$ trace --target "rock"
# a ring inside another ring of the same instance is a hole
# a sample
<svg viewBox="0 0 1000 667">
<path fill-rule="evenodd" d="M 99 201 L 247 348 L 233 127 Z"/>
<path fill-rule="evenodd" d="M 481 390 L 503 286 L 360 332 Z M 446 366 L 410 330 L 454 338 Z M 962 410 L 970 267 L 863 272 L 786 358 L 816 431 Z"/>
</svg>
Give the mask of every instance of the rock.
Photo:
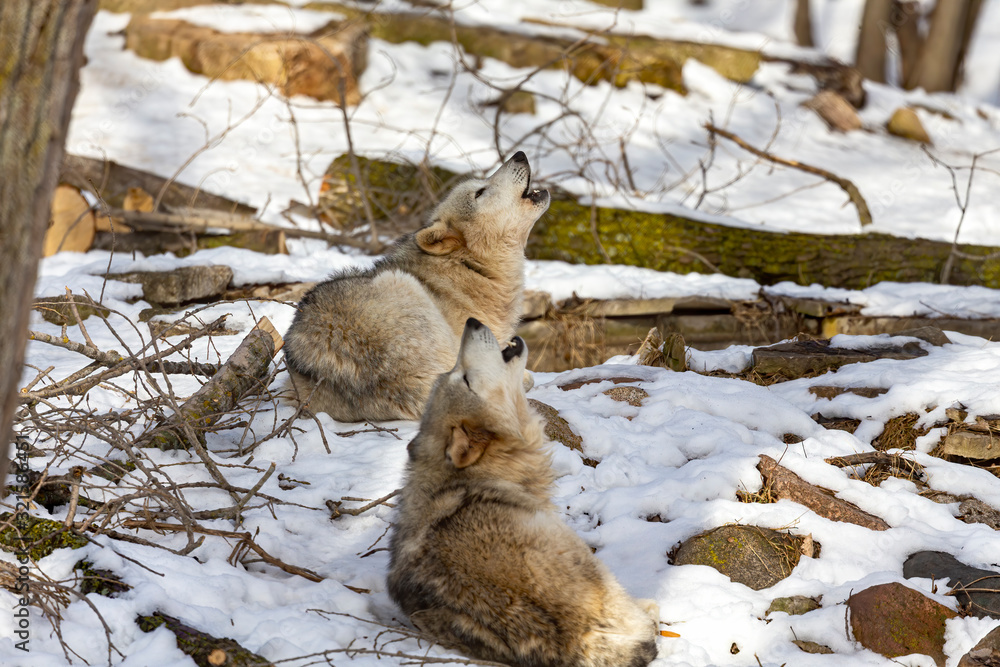
<svg viewBox="0 0 1000 667">
<path fill-rule="evenodd" d="M 672 561 L 674 565 L 696 564 L 712 567 L 736 582 L 757 590 L 765 589 L 786 578 L 799 561 L 803 538 L 756 526 L 729 525 L 713 529 L 684 541 L 676 551 Z"/>
<path fill-rule="evenodd" d="M 804 652 L 812 654 L 834 654 L 833 650 L 827 646 L 811 641 L 795 639 L 791 641 Z"/>
<path fill-rule="evenodd" d="M 984 502 L 975 498 L 970 498 L 962 501 L 959 507 L 960 514 L 959 518 L 966 523 L 980 523 L 988 526 L 995 530 L 1000 530 L 1000 512 Z"/>
<path fill-rule="evenodd" d="M 889 658 L 918 653 L 932 656 L 940 667 L 945 666 L 944 642 L 945 620 L 958 616 L 955 612 L 914 590 L 895 582 L 871 587 L 851 596 L 847 602 L 850 612 L 850 623 L 855 639 L 866 648 Z"/>
<path fill-rule="evenodd" d="M 551 406 L 535 399 L 528 398 L 528 402 L 542 417 L 545 422 L 544 434 L 551 440 L 557 441 L 569 448 L 582 453 L 582 438 L 574 432 L 567 421 L 559 415 L 557 410 Z"/>
<path fill-rule="evenodd" d="M 649 396 L 648 392 L 640 387 L 625 384 L 606 389 L 603 393 L 616 401 L 625 402 L 635 407 L 641 407 L 643 400 Z"/>
<path fill-rule="evenodd" d="M 151 303 L 163 305 L 172 305 L 221 296 L 228 286 L 233 276 L 232 269 L 226 266 L 207 266 L 200 265 L 179 268 L 171 271 L 161 272 L 137 272 L 122 274 L 107 274 L 109 279 L 130 283 L 142 284 L 144 298 Z"/>
<path fill-rule="evenodd" d="M 43 241 L 43 256 L 47 257 L 62 251 L 85 252 L 91 248 L 96 232 L 96 218 L 89 204 L 77 188 L 66 185 L 59 185 L 55 191 L 51 205 L 51 213 L 48 228 Z"/>
<path fill-rule="evenodd" d="M 847 364 L 868 362 L 878 359 L 910 359 L 928 355 L 927 351 L 914 342 L 910 342 L 900 345 L 891 344 L 876 348 L 850 349 L 831 347 L 828 338 L 817 340 L 805 340 L 756 348 L 752 354 L 752 366 L 759 374 L 779 374 L 789 379 L 818 374 Z"/>
<path fill-rule="evenodd" d="M 914 110 L 907 107 L 902 107 L 895 111 L 886 126 L 889 133 L 902 138 L 926 144 L 932 144 L 931 140 Z"/>
<path fill-rule="evenodd" d="M 765 615 L 766 616 L 776 612 L 782 612 L 792 615 L 801 615 L 820 608 L 821 605 L 817 599 L 810 597 L 798 595 L 795 596 L 775 598 L 771 603 Z"/>
<path fill-rule="evenodd" d="M 32 305 L 33 309 L 40 312 L 43 319 L 47 322 L 61 326 L 72 326 L 79 323 L 77 314 L 80 320 L 85 320 L 94 314 L 104 318 L 110 315 L 110 310 L 96 303 L 86 296 L 70 294 L 56 297 L 45 297 L 36 299 Z"/>
<path fill-rule="evenodd" d="M 992 630 L 969 651 L 958 663 L 958 667 L 1000 667 L 1000 626 Z"/>
<path fill-rule="evenodd" d="M 959 606 L 970 614 L 979 617 L 990 617 L 1000 619 L 1000 573 L 994 571 L 972 567 L 964 564 L 951 555 L 943 552 L 923 551 L 915 553 L 908 557 L 903 566 L 903 575 L 907 578 L 930 578 L 947 582 L 956 598 Z"/>
<path fill-rule="evenodd" d="M 947 435 L 940 444 L 939 449 L 940 454 L 979 460 L 987 460 L 1000 458 L 1000 436 L 969 431 L 957 431 Z"/>
<path fill-rule="evenodd" d="M 841 95 L 831 90 L 822 90 L 816 95 L 802 104 L 803 107 L 813 110 L 823 119 L 831 130 L 846 132 L 862 128 L 862 122 L 855 108 Z"/>
<path fill-rule="evenodd" d="M 891 333 L 894 336 L 903 336 L 917 338 L 936 346 L 943 346 L 952 342 L 943 331 L 938 326 L 933 326 L 925 325 L 920 327 L 903 329 Z"/>
<path fill-rule="evenodd" d="M 963 428 L 974 431 L 985 433 L 990 433 L 994 431 L 1000 433 L 1000 416 L 996 415 L 975 415 L 973 423 L 968 421 L 969 413 L 964 408 L 956 407 L 946 409 L 946 415 L 950 421 L 960 424 Z"/>
<path fill-rule="evenodd" d="M 147 59 L 160 60 L 178 57 L 189 71 L 215 79 L 229 80 L 244 79 L 277 85 L 284 96 L 306 95 L 319 100 L 356 105 L 361 100 L 357 81 L 367 64 L 367 34 L 362 24 L 345 24 L 334 31 L 324 28 L 310 36 L 281 34 L 227 33 L 177 20 L 152 18 L 145 15 L 134 15 L 125 30 L 126 48 Z M 341 101 L 341 87 L 344 97 Z"/>
</svg>

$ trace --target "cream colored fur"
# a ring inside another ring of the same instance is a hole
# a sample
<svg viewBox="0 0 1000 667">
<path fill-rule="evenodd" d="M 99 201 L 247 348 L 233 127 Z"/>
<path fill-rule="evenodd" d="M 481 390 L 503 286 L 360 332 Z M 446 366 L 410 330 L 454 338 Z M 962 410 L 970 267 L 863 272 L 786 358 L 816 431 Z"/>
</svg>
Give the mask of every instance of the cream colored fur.
<svg viewBox="0 0 1000 667">
<path fill-rule="evenodd" d="M 466 320 L 473 316 L 488 326 L 501 341 L 512 338 L 521 314 L 523 295 L 524 248 L 532 226 L 549 205 L 549 193 L 530 189 L 530 166 L 520 151 L 489 178 L 462 182 L 435 208 L 427 227 L 400 239 L 371 270 L 346 272 L 316 286 L 302 300 L 292 325 L 285 337 L 285 357 L 298 398 L 315 411 L 324 411 L 340 421 L 418 419 L 435 378 L 452 366 Z"/>
<path fill-rule="evenodd" d="M 527 352 L 520 338 L 503 353 L 485 325 L 469 320 L 455 367 L 438 378 L 416 437 L 409 446 L 410 464 L 393 527 L 388 589 L 416 626 L 440 642 L 474 657 L 528 667 L 640 667 L 655 659 L 658 609 L 654 601 L 632 599 L 581 539 L 563 523 L 551 500 L 552 472 L 540 417 L 530 408 L 520 384 Z"/>
</svg>

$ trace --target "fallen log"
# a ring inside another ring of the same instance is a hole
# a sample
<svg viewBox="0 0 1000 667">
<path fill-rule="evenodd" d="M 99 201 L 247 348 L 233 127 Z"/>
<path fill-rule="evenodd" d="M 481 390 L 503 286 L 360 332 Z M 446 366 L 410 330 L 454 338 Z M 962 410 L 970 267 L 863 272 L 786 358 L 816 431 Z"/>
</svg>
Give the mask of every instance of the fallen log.
<svg viewBox="0 0 1000 667">
<path fill-rule="evenodd" d="M 908 478 L 921 479 L 925 476 L 923 466 L 911 459 L 899 455 L 878 451 L 864 452 L 847 456 L 825 458 L 826 463 L 842 468 L 847 467 L 869 465 L 881 466 Z"/>
<path fill-rule="evenodd" d="M 59 177 L 60 182 L 94 194 L 112 208 L 123 208 L 130 190 L 140 190 L 155 196 L 162 191 L 161 206 L 169 210 L 180 207 L 193 207 L 250 216 L 256 213 L 256 209 L 227 198 L 156 175 L 146 171 L 122 165 L 113 161 L 89 158 L 75 155 L 66 155 L 63 160 Z"/>
<path fill-rule="evenodd" d="M 204 430 L 213 426 L 247 394 L 252 390 L 263 388 L 263 380 L 267 375 L 271 361 L 283 343 L 281 337 L 267 318 L 262 318 L 222 367 L 163 424 L 138 439 L 136 447 L 155 447 L 166 450 L 188 447 L 193 436 L 200 441 Z"/>
<path fill-rule="evenodd" d="M 757 467 L 762 476 L 764 484 L 776 498 L 790 500 L 806 507 L 820 516 L 833 521 L 852 523 L 872 530 L 881 531 L 886 530 L 890 527 L 885 521 L 862 510 L 852 503 L 835 497 L 831 491 L 812 485 L 767 455 L 761 455 L 759 463 Z"/>
<path fill-rule="evenodd" d="M 576 264 L 605 264 L 605 252 L 612 262 L 680 273 L 716 271 L 729 276 L 751 278 L 766 286 L 787 280 L 802 285 L 818 284 L 861 290 L 877 282 L 938 282 L 945 263 L 952 254 L 952 242 L 902 238 L 878 233 L 834 235 L 771 232 L 707 222 L 694 210 L 687 216 L 608 208 L 593 208 L 566 193 L 553 191 L 553 199 L 547 212 L 534 224 L 525 253 L 531 259 L 567 261 Z M 407 199 L 406 193 L 426 193 L 425 174 L 418 166 L 358 158 L 369 189 L 385 200 L 383 205 L 374 206 L 378 222 L 385 224 L 397 211 L 396 203 Z M 993 256 L 1000 248 L 959 244 L 949 283 L 1000 288 L 1000 256 Z M 338 182 L 348 178 L 346 157 L 337 158 L 325 177 Z M 435 182 L 453 182 L 454 174 L 435 168 Z M 440 189 L 436 185 L 422 200 L 440 195 Z"/>
<path fill-rule="evenodd" d="M 273 665 L 272 662 L 242 647 L 234 640 L 227 638 L 218 638 L 195 629 L 170 616 L 156 612 L 151 615 L 137 617 L 136 622 L 144 632 L 151 632 L 162 625 L 175 634 L 178 649 L 190 657 L 198 667 L 264 667 Z"/>
</svg>

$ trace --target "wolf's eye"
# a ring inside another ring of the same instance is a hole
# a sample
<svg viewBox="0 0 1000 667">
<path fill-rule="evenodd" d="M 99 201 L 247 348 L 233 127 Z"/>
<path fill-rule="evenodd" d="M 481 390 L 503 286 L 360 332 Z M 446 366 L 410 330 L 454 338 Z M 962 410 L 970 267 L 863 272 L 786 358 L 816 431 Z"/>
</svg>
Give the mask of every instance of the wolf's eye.
<svg viewBox="0 0 1000 667">
<path fill-rule="evenodd" d="M 475 198 L 477 199 L 485 192 L 486 188 L 487 187 L 483 187 L 478 190 L 475 194 Z"/>
<path fill-rule="evenodd" d="M 471 390 L 471 386 L 468 380 L 468 378 L 466 374 L 464 374 L 462 378 L 465 383 L 470 390 Z"/>
</svg>

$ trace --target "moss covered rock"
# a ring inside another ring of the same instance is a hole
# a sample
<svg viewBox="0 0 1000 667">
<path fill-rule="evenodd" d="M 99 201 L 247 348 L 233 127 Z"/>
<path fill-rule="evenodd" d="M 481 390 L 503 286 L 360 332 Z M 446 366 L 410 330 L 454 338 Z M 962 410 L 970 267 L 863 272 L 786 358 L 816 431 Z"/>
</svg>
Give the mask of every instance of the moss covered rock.
<svg viewBox="0 0 1000 667">
<path fill-rule="evenodd" d="M 21 513 L 16 516 L 9 512 L 5 512 L 0 515 L 0 548 L 11 553 L 26 551 L 30 559 L 37 561 L 49 555 L 57 549 L 66 548 L 74 549 L 82 547 L 90 543 L 85 538 L 71 532 L 62 524 L 52 520 L 35 517 L 26 513 Z"/>
<path fill-rule="evenodd" d="M 681 544 L 674 555 L 673 564 L 678 565 L 696 564 L 712 567 L 736 582 L 741 583 L 755 590 L 765 589 L 788 577 L 799 560 L 803 538 L 774 530 L 752 526 L 729 525 L 717 528 L 689 539 Z"/>
<path fill-rule="evenodd" d="M 559 442 L 569 448 L 582 453 L 582 438 L 574 432 L 567 421 L 561 417 L 556 409 L 549 405 L 535 399 L 528 399 L 529 404 L 538 412 L 545 422 L 544 433 L 551 440 Z"/>
<path fill-rule="evenodd" d="M 955 612 L 915 590 L 895 582 L 871 587 L 851 596 L 847 603 L 850 610 L 850 623 L 855 639 L 866 648 L 889 658 L 917 653 L 931 656 L 940 667 L 945 666 L 944 641 L 945 621 L 958 616 Z"/>
</svg>

